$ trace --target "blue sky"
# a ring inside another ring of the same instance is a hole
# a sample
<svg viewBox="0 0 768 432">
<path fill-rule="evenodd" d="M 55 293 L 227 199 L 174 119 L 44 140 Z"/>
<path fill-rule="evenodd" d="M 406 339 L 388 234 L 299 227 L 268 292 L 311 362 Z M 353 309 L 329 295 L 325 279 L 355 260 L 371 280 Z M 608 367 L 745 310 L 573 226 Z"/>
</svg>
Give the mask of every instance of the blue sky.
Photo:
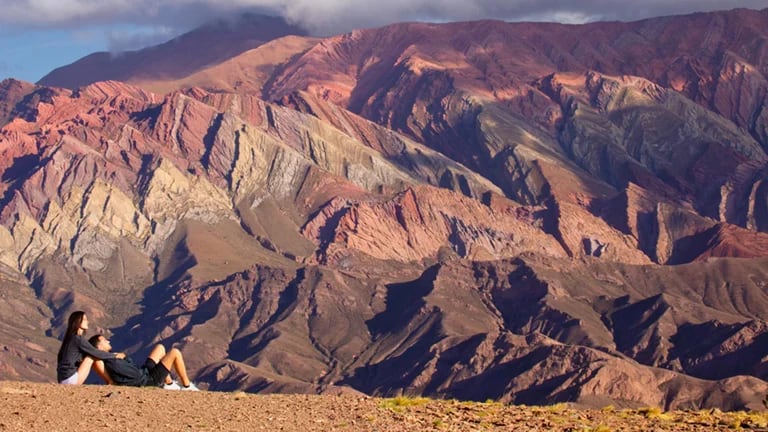
<svg viewBox="0 0 768 432">
<path fill-rule="evenodd" d="M 36 29 L 27 31 L 0 32 L 0 78 L 11 77 L 33 82 L 37 80 L 57 66 L 70 63 L 90 53 L 107 49 L 105 38 L 94 33 L 89 35 L 66 29 Z"/>
<path fill-rule="evenodd" d="M 768 0 L 652 0 L 630 3 L 622 0 L 292 0 L 0 0 L 0 79 L 10 77 L 35 82 L 56 67 L 68 64 L 88 54 L 99 51 L 119 52 L 164 42 L 211 19 L 244 11 L 258 12 L 282 16 L 292 23 L 300 25 L 316 35 L 327 35 L 345 32 L 355 28 L 378 26 L 401 21 L 458 21 L 488 18 L 516 21 L 552 21 L 579 23 L 601 20 L 633 20 L 657 16 L 743 7 L 754 9 L 768 8 Z"/>
<path fill-rule="evenodd" d="M 117 52 L 129 49 L 136 49 L 164 42 L 187 30 L 187 28 L 172 29 L 161 26 L 143 26 L 131 23 L 108 23 L 102 24 L 94 23 L 77 28 L 56 27 L 10 28 L 0 28 L 0 80 L 10 77 L 31 82 L 35 82 L 57 67 L 71 63 L 91 53 L 102 51 L 112 51 Z"/>
</svg>

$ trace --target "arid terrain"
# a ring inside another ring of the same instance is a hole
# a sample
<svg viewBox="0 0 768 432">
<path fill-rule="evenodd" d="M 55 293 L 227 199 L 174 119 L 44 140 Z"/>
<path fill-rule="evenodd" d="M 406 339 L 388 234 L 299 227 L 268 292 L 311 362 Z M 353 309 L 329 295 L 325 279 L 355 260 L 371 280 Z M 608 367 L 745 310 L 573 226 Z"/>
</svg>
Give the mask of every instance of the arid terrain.
<svg viewBox="0 0 768 432">
<path fill-rule="evenodd" d="M 663 412 L 657 408 L 624 409 L 608 406 L 598 409 L 579 409 L 563 404 L 544 407 L 517 406 L 491 402 L 464 402 L 413 397 L 375 398 L 363 395 L 256 395 L 243 393 L 166 391 L 161 389 L 96 386 L 68 387 L 49 384 L 9 382 L 0 382 L 0 430 L 54 430 L 64 432 L 111 429 L 125 431 L 164 430 L 171 431 L 194 430 L 253 431 L 435 431 L 588 431 L 592 432 L 621 431 L 665 431 L 688 432 L 701 431 L 764 430 L 768 429 L 768 415 L 764 412 L 724 412 L 717 410 Z"/>
<path fill-rule="evenodd" d="M 35 84 L 9 79 L 0 85 L 0 380 L 51 382 L 62 327 L 70 311 L 86 310 L 94 332 L 110 331 L 114 347 L 140 357 L 156 342 L 181 348 L 195 380 L 215 391 L 260 393 L 353 394 L 385 397 L 403 394 L 469 401 L 495 401 L 505 420 L 518 416 L 513 405 L 575 404 L 579 406 L 677 410 L 760 410 L 768 383 L 768 10 L 734 10 L 644 20 L 573 25 L 489 21 L 436 24 L 404 23 L 322 38 L 311 37 L 280 20 L 250 14 L 224 27 L 211 23 L 165 44 L 119 56 L 95 54 L 58 69 Z M 431 403 L 412 407 L 413 422 L 433 422 Z M 278 400 L 215 394 L 189 396 L 229 402 Z M 380 399 L 318 399 L 378 407 Z M 104 388 L 86 389 L 93 406 L 101 406 Z M 566 416 L 613 416 L 618 414 L 588 411 Z M 380 408 L 386 422 L 402 414 Z M 634 412 L 640 422 L 665 422 Z"/>
</svg>

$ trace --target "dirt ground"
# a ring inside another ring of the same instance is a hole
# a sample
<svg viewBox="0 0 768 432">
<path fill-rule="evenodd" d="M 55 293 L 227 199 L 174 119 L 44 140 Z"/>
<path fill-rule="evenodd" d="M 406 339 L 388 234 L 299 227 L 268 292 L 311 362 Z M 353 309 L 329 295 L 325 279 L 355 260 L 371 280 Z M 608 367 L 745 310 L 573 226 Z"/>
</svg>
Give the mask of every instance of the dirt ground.
<svg viewBox="0 0 768 432">
<path fill-rule="evenodd" d="M 234 431 L 473 431 L 667 431 L 768 430 L 768 412 L 740 412 L 724 413 L 717 410 L 689 412 L 662 412 L 657 409 L 618 410 L 608 407 L 601 410 L 572 409 L 562 404 L 548 407 L 513 406 L 496 403 L 479 403 L 417 398 L 399 398 L 385 399 L 362 396 L 260 395 L 242 393 L 169 391 L 156 388 L 132 388 L 108 386 L 67 386 L 51 384 L 0 381 L 0 431 L 20 431 L 25 430 L 75 432 L 98 430 L 141 431 L 149 430 L 164 431 L 209 430 Z"/>
</svg>

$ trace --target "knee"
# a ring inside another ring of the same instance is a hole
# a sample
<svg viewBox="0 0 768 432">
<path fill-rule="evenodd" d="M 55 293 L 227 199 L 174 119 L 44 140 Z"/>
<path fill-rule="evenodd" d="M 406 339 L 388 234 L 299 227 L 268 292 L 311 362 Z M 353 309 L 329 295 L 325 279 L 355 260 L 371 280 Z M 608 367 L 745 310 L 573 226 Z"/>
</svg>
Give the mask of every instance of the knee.
<svg viewBox="0 0 768 432">
<path fill-rule="evenodd" d="M 153 351 L 157 351 L 161 353 L 161 355 L 163 355 L 167 352 L 166 351 L 165 347 L 161 344 L 157 344 L 153 349 Z"/>
<path fill-rule="evenodd" d="M 182 355 L 180 350 L 176 348 L 172 348 L 170 352 L 173 355 L 177 357 L 181 357 Z"/>
</svg>

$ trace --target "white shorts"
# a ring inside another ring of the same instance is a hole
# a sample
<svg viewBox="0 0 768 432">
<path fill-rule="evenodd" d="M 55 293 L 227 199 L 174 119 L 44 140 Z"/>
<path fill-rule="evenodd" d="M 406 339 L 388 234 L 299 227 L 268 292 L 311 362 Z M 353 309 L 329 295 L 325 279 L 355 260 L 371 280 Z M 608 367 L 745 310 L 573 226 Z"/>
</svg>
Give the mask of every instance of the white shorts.
<svg viewBox="0 0 768 432">
<path fill-rule="evenodd" d="M 76 371 L 73 375 L 66 379 L 59 382 L 61 384 L 74 385 L 78 384 L 78 374 Z"/>
</svg>

